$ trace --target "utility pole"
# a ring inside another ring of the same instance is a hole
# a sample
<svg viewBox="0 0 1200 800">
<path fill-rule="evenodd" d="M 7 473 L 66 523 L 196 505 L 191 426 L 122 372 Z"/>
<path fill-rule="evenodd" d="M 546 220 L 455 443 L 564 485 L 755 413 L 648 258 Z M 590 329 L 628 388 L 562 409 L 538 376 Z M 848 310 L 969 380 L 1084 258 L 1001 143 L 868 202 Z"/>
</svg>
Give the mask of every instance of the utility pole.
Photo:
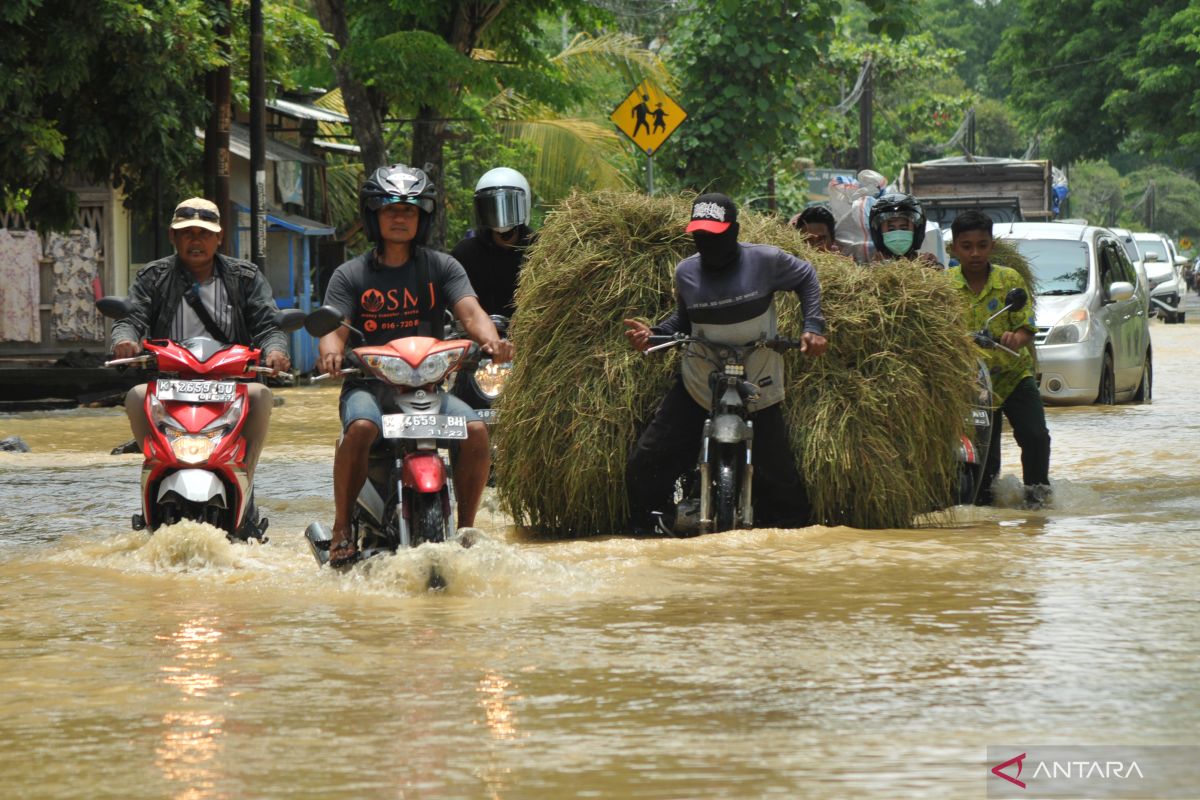
<svg viewBox="0 0 1200 800">
<path fill-rule="evenodd" d="M 976 153 L 976 115 L 975 108 L 971 107 L 967 113 L 966 148 L 970 159 L 973 160 Z"/>
<path fill-rule="evenodd" d="M 1155 227 L 1155 201 L 1156 187 L 1155 182 L 1150 180 L 1145 194 L 1144 215 L 1144 223 L 1147 229 L 1153 231 Z"/>
<path fill-rule="evenodd" d="M 865 72 L 861 95 L 859 99 L 859 124 L 860 122 L 857 169 L 871 169 L 873 160 L 873 69 L 872 58 L 868 56 L 865 67 Z"/>
<path fill-rule="evenodd" d="M 265 176 L 265 68 L 263 48 L 264 41 L 262 0 L 250 0 L 250 90 L 251 208 L 251 259 L 262 271 L 266 265 L 266 199 Z"/>
<path fill-rule="evenodd" d="M 206 128 L 204 155 L 204 195 L 217 205 L 224 226 L 229 230 L 231 224 L 236 225 L 235 216 L 231 214 L 229 199 L 230 159 L 229 141 L 232 111 L 231 100 L 231 68 L 228 63 L 208 74 L 206 84 L 208 96 L 212 109 Z M 230 48 L 232 0 L 223 0 L 224 16 L 217 30 L 218 38 Z M 228 235 L 223 238 L 221 252 L 229 256 L 234 236 Z"/>
</svg>

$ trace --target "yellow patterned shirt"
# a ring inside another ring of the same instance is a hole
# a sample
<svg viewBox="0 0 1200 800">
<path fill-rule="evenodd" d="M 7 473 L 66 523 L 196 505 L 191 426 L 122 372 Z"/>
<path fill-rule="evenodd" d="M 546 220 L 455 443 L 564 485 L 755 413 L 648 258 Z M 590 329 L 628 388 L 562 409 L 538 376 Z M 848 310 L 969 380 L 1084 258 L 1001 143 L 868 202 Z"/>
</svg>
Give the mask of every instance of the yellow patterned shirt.
<svg viewBox="0 0 1200 800">
<path fill-rule="evenodd" d="M 960 291 L 967 304 L 967 324 L 972 332 L 983 328 L 989 318 L 1004 306 L 1004 299 L 1009 290 L 1019 287 L 1029 291 L 1021 275 L 1013 269 L 991 264 L 987 281 L 979 295 L 973 292 L 963 276 L 959 265 L 945 271 L 953 285 Z M 1031 345 L 1014 357 L 1000 348 L 980 348 L 981 355 L 990 370 L 993 387 L 994 403 L 998 408 L 1022 379 L 1034 376 L 1033 356 L 1030 352 Z M 1033 299 L 1032 295 L 1023 310 L 1001 314 L 988 327 L 993 337 L 998 340 L 1003 332 L 1026 329 L 1035 334 L 1037 330 L 1034 320 Z"/>
</svg>

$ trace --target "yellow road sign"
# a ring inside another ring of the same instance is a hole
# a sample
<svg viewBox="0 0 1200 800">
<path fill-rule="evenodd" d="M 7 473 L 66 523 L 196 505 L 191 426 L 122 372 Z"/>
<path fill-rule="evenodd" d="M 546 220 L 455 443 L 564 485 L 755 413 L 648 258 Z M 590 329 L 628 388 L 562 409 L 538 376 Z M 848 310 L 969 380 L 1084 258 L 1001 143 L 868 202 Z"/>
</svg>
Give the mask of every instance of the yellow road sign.
<svg viewBox="0 0 1200 800">
<path fill-rule="evenodd" d="M 1189 250 L 1192 248 L 1193 244 L 1192 240 L 1188 237 L 1184 237 L 1180 239 L 1179 244 L 1180 249 L 1185 250 Z"/>
<path fill-rule="evenodd" d="M 667 95 L 648 81 L 644 81 L 623 100 L 609 117 L 624 134 L 648 155 L 654 155 L 666 140 L 687 117 L 687 113 Z"/>
</svg>

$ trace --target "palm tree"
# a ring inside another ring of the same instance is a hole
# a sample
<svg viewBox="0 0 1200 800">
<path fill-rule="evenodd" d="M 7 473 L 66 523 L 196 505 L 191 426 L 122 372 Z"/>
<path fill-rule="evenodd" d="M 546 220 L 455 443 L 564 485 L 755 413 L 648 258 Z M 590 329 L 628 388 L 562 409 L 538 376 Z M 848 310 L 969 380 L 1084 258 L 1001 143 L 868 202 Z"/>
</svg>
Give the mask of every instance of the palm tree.
<svg viewBox="0 0 1200 800">
<path fill-rule="evenodd" d="M 584 98 L 576 107 L 561 110 L 523 96 L 511 89 L 503 89 L 484 104 L 484 112 L 508 141 L 526 143 L 536 155 L 535 165 L 528 177 L 542 203 L 558 202 L 574 189 L 622 188 L 632 185 L 640 154 L 623 139 L 607 118 L 607 112 L 643 80 L 650 80 L 669 92 L 675 83 L 658 54 L 641 46 L 636 36 L 614 33 L 597 36 L 581 33 L 550 60 L 575 95 Z M 330 164 L 326 171 L 330 220 L 344 229 L 358 219 L 357 189 L 362 179 L 362 163 L 346 157 Z M 346 114 L 340 89 L 335 89 L 316 101 L 319 106 Z M 346 125 L 319 123 L 322 136 L 345 136 L 349 131 Z M 483 60 L 495 60 L 495 53 L 476 49 L 471 56 Z"/>
<path fill-rule="evenodd" d="M 556 202 L 575 188 L 591 189 L 629 187 L 639 166 L 633 150 L 613 127 L 606 113 L 643 80 L 650 80 L 666 90 L 674 89 L 674 81 L 658 54 L 642 46 L 636 36 L 619 32 L 595 36 L 580 32 L 562 51 L 549 60 L 558 68 L 566 82 L 587 100 L 576 107 L 561 111 L 526 98 L 507 88 L 486 103 L 485 112 L 492 116 L 507 139 L 531 143 L 538 158 L 530 179 L 544 202 Z M 477 50 L 475 58 L 492 58 L 493 54 Z"/>
</svg>

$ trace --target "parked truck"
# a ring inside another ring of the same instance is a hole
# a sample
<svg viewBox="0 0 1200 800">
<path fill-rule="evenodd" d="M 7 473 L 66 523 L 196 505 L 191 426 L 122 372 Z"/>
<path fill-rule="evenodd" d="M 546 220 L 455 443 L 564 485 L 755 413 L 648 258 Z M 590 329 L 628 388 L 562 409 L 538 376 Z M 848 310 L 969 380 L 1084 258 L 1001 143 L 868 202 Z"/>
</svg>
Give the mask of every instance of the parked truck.
<svg viewBox="0 0 1200 800">
<path fill-rule="evenodd" d="M 1057 215 L 1059 195 L 1066 192 L 1056 193 L 1056 173 L 1049 160 L 1027 160 L 979 157 L 956 157 L 906 164 L 901 172 L 898 183 L 901 190 L 915 196 L 920 200 L 928 218 L 947 229 L 957 214 L 968 209 L 977 209 L 989 214 L 996 222 L 1019 221 L 1049 221 Z M 1059 182 L 1065 185 L 1060 173 Z"/>
</svg>

